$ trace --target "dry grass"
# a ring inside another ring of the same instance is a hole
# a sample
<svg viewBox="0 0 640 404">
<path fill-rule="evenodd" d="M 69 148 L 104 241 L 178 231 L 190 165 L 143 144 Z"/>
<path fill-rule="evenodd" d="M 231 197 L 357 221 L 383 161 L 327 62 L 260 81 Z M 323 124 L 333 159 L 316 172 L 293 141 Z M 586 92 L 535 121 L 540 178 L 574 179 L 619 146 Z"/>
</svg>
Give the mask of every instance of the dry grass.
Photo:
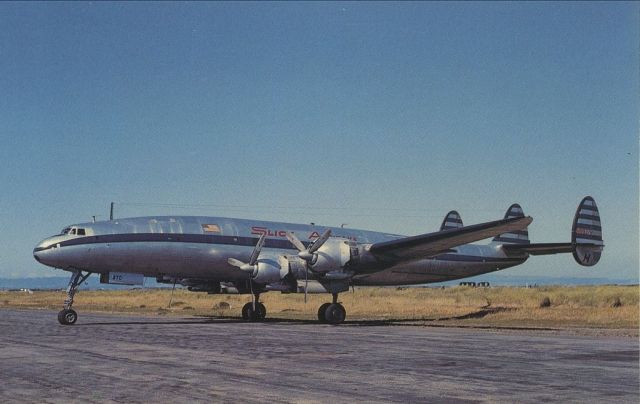
<svg viewBox="0 0 640 404">
<path fill-rule="evenodd" d="M 360 288 L 340 295 L 340 299 L 347 310 L 349 320 L 410 321 L 427 321 L 431 323 L 480 326 L 630 329 L 637 330 L 639 325 L 639 286 L 599 286 L 522 288 L 512 287 L 477 288 L 461 287 L 439 288 Z M 171 308 L 168 308 L 171 290 L 148 290 L 94 291 L 80 291 L 76 296 L 75 308 L 80 311 L 117 312 L 171 315 L 239 316 L 241 307 L 251 299 L 246 295 L 209 295 L 181 290 L 175 291 Z M 330 300 L 329 295 L 309 295 L 307 305 L 302 295 L 292 294 L 267 293 L 260 297 L 268 309 L 268 317 L 292 319 L 315 319 L 318 306 Z M 63 292 L 36 292 L 29 294 L 22 292 L 0 292 L 0 307 L 14 307 L 38 309 L 59 309 L 65 296 Z M 545 298 L 549 299 L 551 307 L 539 307 Z M 613 307 L 618 300 L 620 307 Z"/>
</svg>

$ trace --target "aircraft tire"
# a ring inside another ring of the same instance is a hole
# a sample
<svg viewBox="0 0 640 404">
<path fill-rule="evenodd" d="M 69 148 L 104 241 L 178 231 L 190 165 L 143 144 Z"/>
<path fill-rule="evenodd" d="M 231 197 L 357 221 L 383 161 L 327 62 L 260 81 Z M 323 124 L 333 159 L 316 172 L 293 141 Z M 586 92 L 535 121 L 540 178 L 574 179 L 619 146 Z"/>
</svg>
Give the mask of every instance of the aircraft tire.
<svg viewBox="0 0 640 404">
<path fill-rule="evenodd" d="M 326 308 L 325 313 L 325 319 L 328 324 L 336 325 L 341 324 L 345 320 L 346 316 L 346 311 L 342 305 L 338 303 L 332 303 Z"/>
<path fill-rule="evenodd" d="M 242 316 L 243 320 L 247 321 L 251 319 L 252 305 L 252 303 L 248 303 L 244 305 L 242 309 Z"/>
<path fill-rule="evenodd" d="M 243 320 L 248 321 L 261 321 L 265 319 L 266 315 L 266 307 L 260 302 L 256 303 L 256 311 L 253 310 L 253 304 L 250 302 L 243 306 L 242 311 L 242 316 Z"/>
<path fill-rule="evenodd" d="M 255 318 L 255 321 L 263 321 L 266 317 L 266 308 L 263 304 L 258 302 L 257 304 L 256 302 L 256 310 L 254 314 Z"/>
<path fill-rule="evenodd" d="M 60 324 L 65 325 L 73 325 L 77 320 L 77 314 L 74 310 L 70 309 L 63 309 L 65 310 L 61 310 L 58 314 L 58 320 Z"/>
<path fill-rule="evenodd" d="M 318 319 L 320 322 L 321 323 L 326 323 L 327 321 L 325 315 L 326 309 L 332 304 L 330 303 L 325 303 L 321 305 L 318 311 Z"/>
</svg>

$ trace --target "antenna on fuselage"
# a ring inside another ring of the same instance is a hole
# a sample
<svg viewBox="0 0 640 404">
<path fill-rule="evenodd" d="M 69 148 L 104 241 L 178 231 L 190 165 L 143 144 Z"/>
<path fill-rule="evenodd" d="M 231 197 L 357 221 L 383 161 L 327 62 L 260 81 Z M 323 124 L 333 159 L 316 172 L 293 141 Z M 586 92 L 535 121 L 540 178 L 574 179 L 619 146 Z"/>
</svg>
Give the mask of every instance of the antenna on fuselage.
<svg viewBox="0 0 640 404">
<path fill-rule="evenodd" d="M 111 202 L 110 205 L 110 220 L 113 220 L 114 204 L 114 202 Z"/>
</svg>

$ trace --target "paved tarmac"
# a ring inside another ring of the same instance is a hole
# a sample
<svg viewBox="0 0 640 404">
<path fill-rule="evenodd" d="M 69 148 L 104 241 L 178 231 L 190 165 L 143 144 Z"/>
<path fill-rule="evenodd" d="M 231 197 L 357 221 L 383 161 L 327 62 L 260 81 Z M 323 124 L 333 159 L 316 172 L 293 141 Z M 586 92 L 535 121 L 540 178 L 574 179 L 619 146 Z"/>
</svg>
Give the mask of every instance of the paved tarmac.
<svg viewBox="0 0 640 404">
<path fill-rule="evenodd" d="M 396 402 L 573 402 L 639 402 L 639 347 L 637 338 L 576 336 L 566 333 L 478 330 L 408 326 L 388 326 L 357 323 L 332 326 L 309 322 L 275 321 L 264 323 L 246 323 L 239 320 L 124 316 L 81 313 L 75 326 L 59 326 L 54 311 L 23 311 L 1 309 L 0 314 L 0 402 L 184 402 L 255 401 L 296 402 L 304 401 L 327 402 L 371 401 Z"/>
</svg>

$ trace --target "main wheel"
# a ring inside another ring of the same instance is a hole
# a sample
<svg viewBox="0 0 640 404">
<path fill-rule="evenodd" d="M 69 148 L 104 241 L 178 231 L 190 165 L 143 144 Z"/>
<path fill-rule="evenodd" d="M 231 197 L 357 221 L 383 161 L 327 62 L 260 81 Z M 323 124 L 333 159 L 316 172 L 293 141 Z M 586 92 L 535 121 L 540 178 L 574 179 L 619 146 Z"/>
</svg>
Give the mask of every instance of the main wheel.
<svg viewBox="0 0 640 404">
<path fill-rule="evenodd" d="M 248 303 L 244 305 L 242 309 L 242 316 L 243 320 L 247 321 L 251 319 L 251 314 L 253 310 L 253 306 L 252 303 Z"/>
<path fill-rule="evenodd" d="M 266 308 L 261 302 L 257 302 L 255 306 L 255 312 L 253 308 L 253 303 L 250 302 L 244 305 L 242 309 L 242 316 L 244 320 L 249 321 L 261 321 L 265 319 L 266 315 Z"/>
<path fill-rule="evenodd" d="M 346 312 L 344 308 L 341 304 L 337 303 L 332 303 L 326 308 L 325 313 L 325 318 L 327 323 L 334 325 L 340 324 L 345 320 L 346 316 Z"/>
<path fill-rule="evenodd" d="M 332 303 L 325 303 L 321 305 L 318 311 L 318 319 L 321 323 L 325 323 L 327 322 L 325 314 L 326 310 L 331 304 Z"/>
<path fill-rule="evenodd" d="M 256 309 L 254 313 L 255 320 L 253 321 L 263 321 L 266 317 L 266 308 L 263 303 L 258 302 L 257 304 L 256 302 Z"/>
<path fill-rule="evenodd" d="M 58 320 L 60 324 L 65 325 L 73 325 L 77 320 L 77 314 L 74 310 L 70 309 L 64 309 L 58 313 Z"/>
</svg>

